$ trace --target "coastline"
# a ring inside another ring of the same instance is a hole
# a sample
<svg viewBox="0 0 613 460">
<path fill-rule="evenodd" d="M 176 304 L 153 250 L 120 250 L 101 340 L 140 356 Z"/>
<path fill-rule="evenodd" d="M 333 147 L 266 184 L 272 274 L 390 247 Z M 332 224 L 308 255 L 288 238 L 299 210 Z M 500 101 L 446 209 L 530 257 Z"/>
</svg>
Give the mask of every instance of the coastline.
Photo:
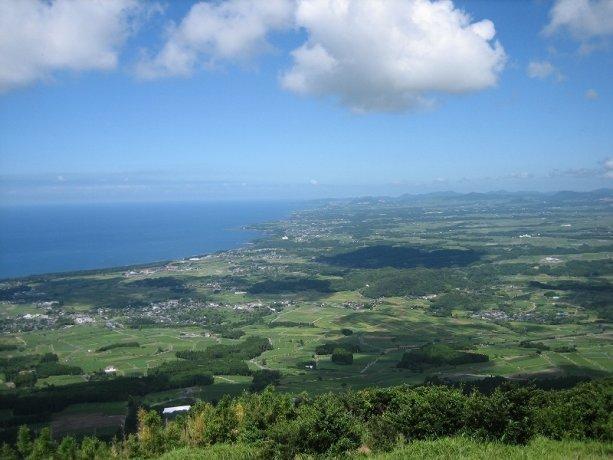
<svg viewBox="0 0 613 460">
<path fill-rule="evenodd" d="M 113 226 L 106 222 L 106 246 L 95 241 L 90 243 L 89 237 L 101 232 L 96 226 L 90 226 L 81 233 L 71 227 L 72 235 L 80 246 L 72 250 L 70 236 L 62 234 L 63 226 L 68 227 L 82 209 L 87 209 L 91 214 L 101 210 L 101 216 L 95 216 L 102 221 L 105 212 L 137 208 L 141 205 L 123 203 L 101 207 L 96 205 L 74 207 L 53 205 L 39 208 L 43 214 L 35 218 L 41 220 L 48 214 L 58 210 L 73 210 L 75 214 L 70 216 L 66 224 L 59 224 L 59 236 L 54 235 L 66 249 L 65 254 L 60 250 L 47 248 L 54 242 L 45 242 L 40 254 L 35 254 L 33 249 L 25 247 L 24 252 L 29 266 L 34 266 L 38 260 L 45 260 L 48 266 L 61 266 L 62 257 L 75 255 L 75 260 L 71 260 L 71 266 L 38 272 L 34 270 L 29 273 L 10 273 L 12 264 L 23 264 L 23 259 L 11 239 L 18 241 L 23 238 L 19 222 L 10 223 L 15 227 L 14 235 L 7 236 L 0 234 L 0 282 L 39 279 L 52 276 L 89 275 L 159 266 L 192 257 L 202 256 L 242 248 L 264 235 L 264 231 L 256 227 L 262 224 L 283 220 L 304 206 L 305 202 L 297 201 L 269 202 L 246 202 L 161 203 L 148 206 L 163 208 L 159 223 L 165 225 L 158 236 L 155 232 L 155 225 L 129 222 L 130 234 L 124 228 L 115 235 Z M 173 208 L 182 214 L 183 222 L 174 225 L 163 219 L 172 213 Z M 210 215 L 186 215 L 186 210 L 208 211 Z M 143 235 L 134 235 L 132 226 L 143 231 L 142 227 L 150 233 Z M 90 260 L 77 260 L 86 250 Z M 138 253 L 131 245 L 135 247 L 144 255 L 138 260 Z M 43 246 L 43 242 L 35 241 L 34 245 Z M 126 228 L 126 221 L 117 224 Z M 123 257 L 127 261 L 115 263 Z M 4 223 L 5 227 L 8 221 L 5 214 Z M 39 236 L 34 234 L 31 238 L 35 240 Z M 47 239 L 54 239 L 43 232 Z M 122 254 L 122 250 L 134 252 Z M 100 255 L 99 259 L 94 258 L 96 254 Z M 48 257 L 56 258 L 50 261 Z"/>
</svg>

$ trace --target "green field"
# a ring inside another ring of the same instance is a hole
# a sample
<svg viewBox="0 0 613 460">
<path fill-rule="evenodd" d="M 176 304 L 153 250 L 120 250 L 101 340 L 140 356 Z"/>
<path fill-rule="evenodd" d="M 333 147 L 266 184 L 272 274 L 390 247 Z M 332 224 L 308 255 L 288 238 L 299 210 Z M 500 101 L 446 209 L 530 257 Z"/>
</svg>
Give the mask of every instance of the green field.
<svg viewBox="0 0 613 460">
<path fill-rule="evenodd" d="M 175 351 L 187 349 L 202 349 L 218 341 L 214 339 L 203 337 L 201 329 L 185 327 L 181 328 L 151 328 L 139 330 L 111 330 L 105 327 L 95 326 L 80 326 L 66 329 L 37 332 L 15 336 L 20 342 L 24 342 L 28 353 L 43 353 L 50 352 L 58 354 L 62 361 L 82 367 L 84 371 L 91 372 L 113 366 L 117 369 L 119 374 L 146 373 L 147 369 L 174 356 Z M 137 340 L 141 347 L 131 348 L 118 348 L 103 352 L 96 352 L 98 348 L 110 344 Z"/>
</svg>

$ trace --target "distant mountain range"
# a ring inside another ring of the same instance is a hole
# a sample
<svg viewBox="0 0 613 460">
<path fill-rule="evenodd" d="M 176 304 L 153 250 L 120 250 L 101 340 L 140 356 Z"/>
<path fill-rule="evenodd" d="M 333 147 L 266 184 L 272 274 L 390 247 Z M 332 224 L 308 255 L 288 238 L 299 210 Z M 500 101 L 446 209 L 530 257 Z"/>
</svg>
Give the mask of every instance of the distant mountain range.
<svg viewBox="0 0 613 460">
<path fill-rule="evenodd" d="M 421 194 L 404 194 L 397 197 L 382 196 L 366 197 L 361 197 L 344 200 L 328 200 L 332 202 L 369 203 L 393 202 L 423 204 L 459 202 L 486 202 L 503 200 L 508 201 L 522 201 L 531 202 L 538 200 L 548 203 L 563 202 L 579 202 L 586 201 L 590 202 L 613 199 L 613 188 L 603 188 L 584 192 L 576 191 L 568 191 L 546 192 L 524 191 L 511 192 L 502 190 L 487 192 L 475 192 L 463 193 L 451 191 L 444 191 Z"/>
</svg>

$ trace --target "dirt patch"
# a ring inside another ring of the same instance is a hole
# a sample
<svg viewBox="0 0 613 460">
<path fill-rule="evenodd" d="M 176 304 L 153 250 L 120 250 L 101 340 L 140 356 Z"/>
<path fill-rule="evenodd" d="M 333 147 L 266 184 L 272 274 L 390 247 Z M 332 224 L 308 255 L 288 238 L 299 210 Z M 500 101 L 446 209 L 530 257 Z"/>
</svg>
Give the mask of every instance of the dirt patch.
<svg viewBox="0 0 613 460">
<path fill-rule="evenodd" d="M 108 415 L 100 413 L 91 413 L 89 414 L 72 414 L 60 415 L 54 418 L 51 424 L 51 430 L 55 437 L 60 437 L 74 432 L 83 433 L 94 433 L 98 430 L 115 428 L 119 430 L 124 426 L 126 415 Z"/>
</svg>

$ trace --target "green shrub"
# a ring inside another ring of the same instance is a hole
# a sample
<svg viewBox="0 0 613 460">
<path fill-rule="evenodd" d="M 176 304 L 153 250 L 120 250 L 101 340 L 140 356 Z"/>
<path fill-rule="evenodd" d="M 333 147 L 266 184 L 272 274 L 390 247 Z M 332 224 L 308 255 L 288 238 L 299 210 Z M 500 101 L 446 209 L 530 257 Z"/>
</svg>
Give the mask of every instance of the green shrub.
<svg viewBox="0 0 613 460">
<path fill-rule="evenodd" d="M 76 460 L 78 453 L 78 446 L 76 440 L 72 436 L 68 436 L 63 438 L 59 445 L 57 449 L 56 456 L 61 460 Z"/>
<path fill-rule="evenodd" d="M 610 381 L 579 384 L 576 388 L 555 392 L 549 392 L 535 412 L 535 427 L 538 434 L 554 439 L 590 439 L 611 440 L 613 436 L 613 393 L 611 389 Z"/>
<path fill-rule="evenodd" d="M 135 341 L 131 341 L 129 342 L 123 342 L 115 343 L 104 346 L 101 347 L 96 350 L 96 352 L 103 352 L 118 348 L 136 348 L 141 347 L 139 343 Z"/>
<path fill-rule="evenodd" d="M 52 457 L 55 451 L 55 444 L 52 439 L 50 430 L 47 426 L 41 429 L 41 430 L 37 438 L 33 442 L 31 454 L 28 458 L 30 460 L 43 460 L 48 459 Z"/>
<path fill-rule="evenodd" d="M 490 358 L 486 355 L 455 350 L 448 345 L 442 344 L 430 344 L 422 347 L 416 350 L 412 350 L 403 354 L 401 361 L 396 366 L 402 368 L 414 369 L 419 368 L 424 365 L 455 365 L 482 362 L 487 362 Z"/>
<path fill-rule="evenodd" d="M 14 351 L 19 349 L 18 345 L 16 344 L 1 343 L 0 346 L 0 352 L 9 351 Z"/>
<path fill-rule="evenodd" d="M 231 329 L 233 330 L 228 330 L 222 331 L 220 335 L 221 335 L 222 338 L 234 339 L 238 339 L 245 335 L 244 331 L 240 329 Z"/>
<path fill-rule="evenodd" d="M 72 366 L 55 362 L 43 362 L 36 366 L 36 373 L 38 378 L 45 378 L 50 376 L 59 375 L 79 375 L 83 374 L 83 370 L 77 366 Z"/>
<path fill-rule="evenodd" d="M 331 354 L 337 349 L 343 349 L 353 353 L 357 353 L 361 351 L 358 344 L 341 341 L 336 342 L 328 342 L 323 344 L 316 347 L 315 352 L 318 355 L 326 355 Z"/>
<path fill-rule="evenodd" d="M 539 351 L 549 351 L 550 349 L 551 348 L 542 342 L 528 341 L 523 341 L 521 342 L 520 342 L 519 346 L 523 348 L 535 349 Z"/>
<path fill-rule="evenodd" d="M 568 345 L 564 346 L 558 346 L 553 348 L 553 352 L 554 351 L 558 353 L 569 353 L 576 352 L 577 350 L 575 345 Z"/>
<path fill-rule="evenodd" d="M 281 378 L 281 374 L 278 370 L 261 369 L 253 372 L 253 379 L 250 387 L 252 391 L 261 391 L 269 385 L 278 385 Z"/>
<path fill-rule="evenodd" d="M 16 387 L 23 387 L 32 386 L 36 384 L 37 380 L 37 374 L 32 371 L 26 371 L 16 374 L 12 379 L 12 380 Z"/>
<path fill-rule="evenodd" d="M 345 364 L 349 365 L 353 363 L 353 354 L 352 352 L 342 348 L 338 348 L 333 351 L 331 357 L 331 361 L 337 364 Z"/>
<path fill-rule="evenodd" d="M 284 458 L 294 458 L 296 454 L 301 453 L 312 455 L 321 454 L 328 456 L 338 456 L 348 451 L 357 449 L 361 443 L 361 432 L 359 420 L 346 408 L 341 399 L 331 394 L 325 394 L 316 398 L 309 403 L 300 405 L 294 418 L 276 427 L 270 432 L 274 446 L 275 455 Z"/>
</svg>

